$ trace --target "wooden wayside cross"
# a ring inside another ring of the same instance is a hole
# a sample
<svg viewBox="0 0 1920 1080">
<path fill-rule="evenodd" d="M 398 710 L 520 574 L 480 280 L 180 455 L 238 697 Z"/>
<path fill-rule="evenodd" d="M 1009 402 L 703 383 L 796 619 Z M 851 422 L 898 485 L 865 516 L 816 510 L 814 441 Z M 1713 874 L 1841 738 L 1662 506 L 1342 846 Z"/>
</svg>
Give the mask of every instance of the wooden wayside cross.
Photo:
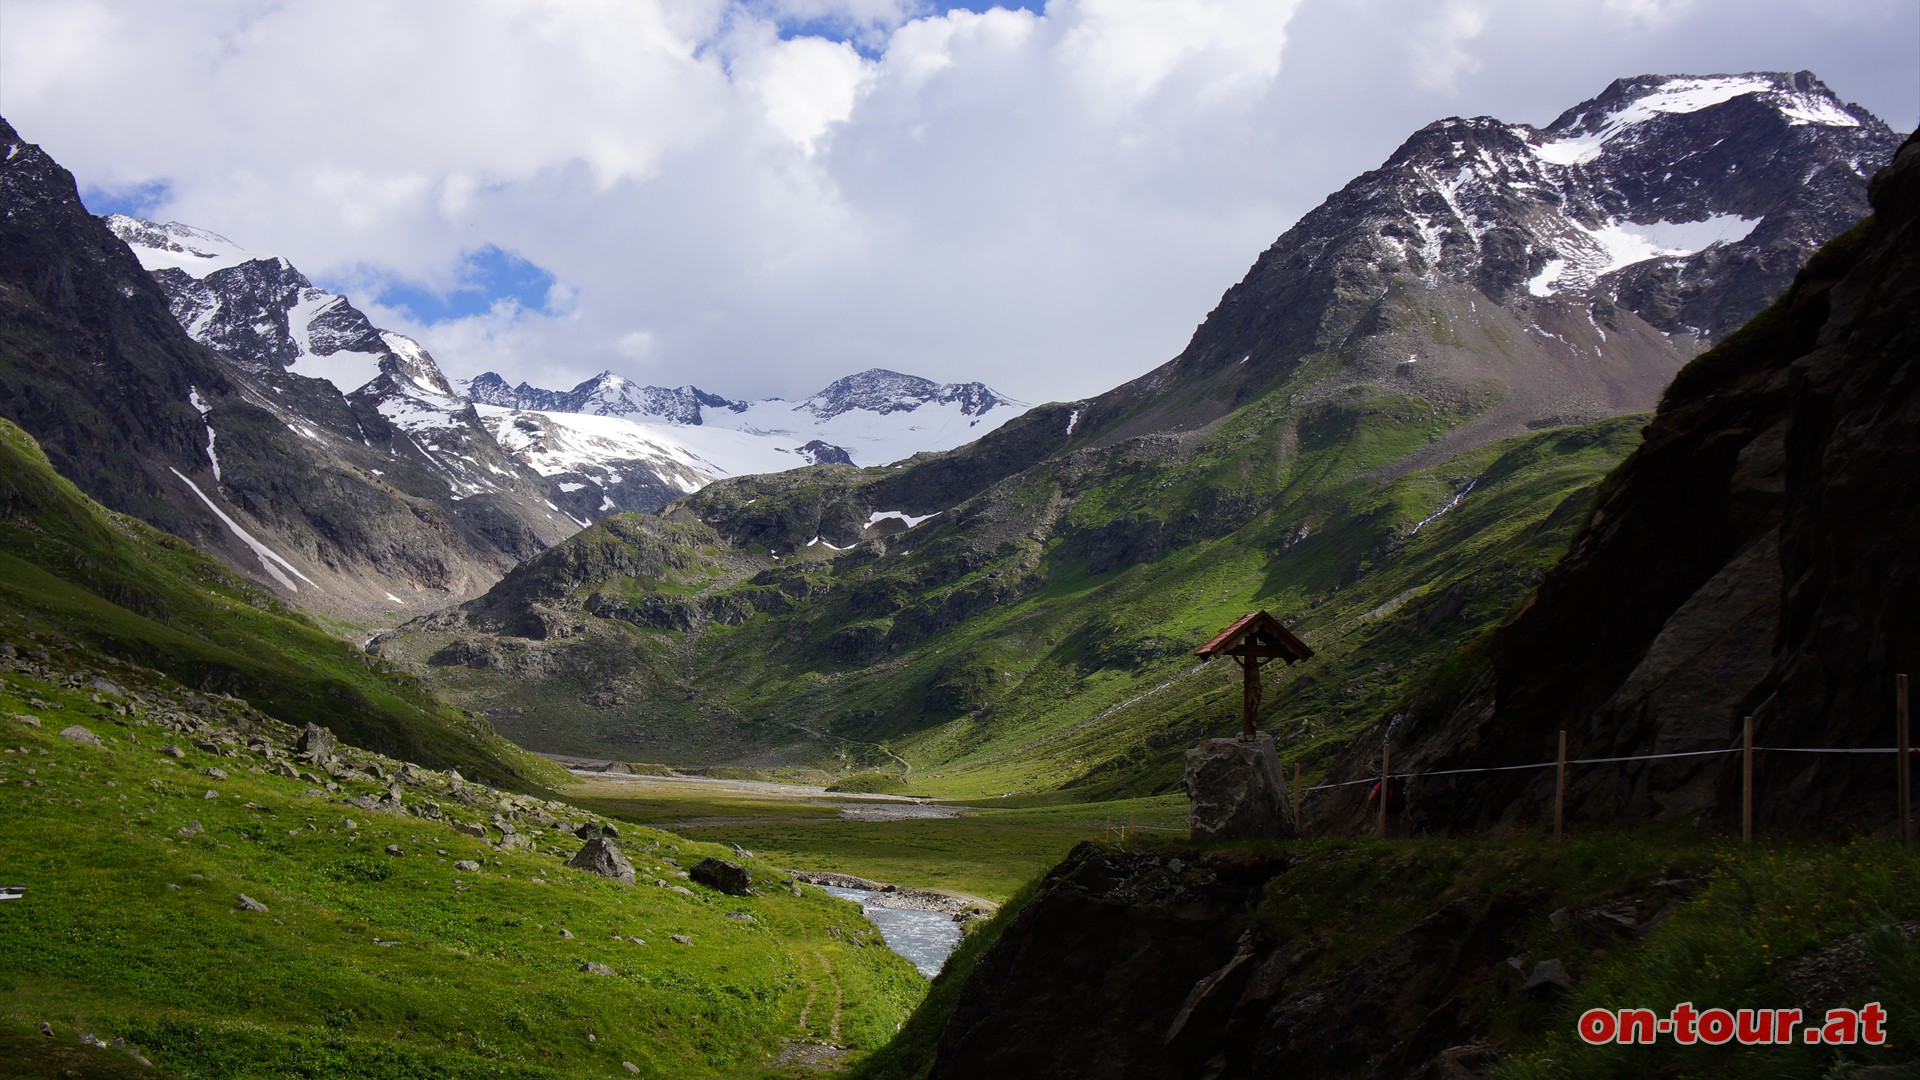
<svg viewBox="0 0 1920 1080">
<path fill-rule="evenodd" d="M 1256 716 L 1261 700 L 1260 666 L 1279 658 L 1290 664 L 1313 657 L 1314 652 L 1263 609 L 1239 619 L 1195 651 L 1195 655 L 1209 661 L 1217 655 L 1232 656 L 1243 669 L 1242 739 L 1249 739 L 1256 733 Z"/>
</svg>

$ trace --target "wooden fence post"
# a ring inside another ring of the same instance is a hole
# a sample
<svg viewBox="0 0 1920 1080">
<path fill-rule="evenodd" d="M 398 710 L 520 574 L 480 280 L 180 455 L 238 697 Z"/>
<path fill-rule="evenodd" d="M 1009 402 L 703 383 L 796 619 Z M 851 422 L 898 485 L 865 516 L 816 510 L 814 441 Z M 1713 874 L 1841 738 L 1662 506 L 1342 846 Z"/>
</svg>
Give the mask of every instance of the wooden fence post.
<svg viewBox="0 0 1920 1080">
<path fill-rule="evenodd" d="M 1293 785 L 1291 794 L 1294 826 L 1297 834 L 1300 830 L 1302 790 L 1301 789 L 1301 765 L 1297 759 L 1294 765 Z"/>
<path fill-rule="evenodd" d="M 1559 732 L 1556 768 L 1556 786 L 1554 816 L 1554 843 L 1561 842 L 1563 834 L 1565 784 L 1567 757 L 1567 732 L 1563 729 Z"/>
<path fill-rule="evenodd" d="M 1742 831 L 1743 843 L 1751 845 L 1752 837 L 1753 809 L 1753 743 L 1754 721 L 1752 715 L 1744 718 L 1743 733 L 1743 780 L 1742 803 Z"/>
<path fill-rule="evenodd" d="M 1903 845 L 1911 845 L 1913 837 L 1913 814 L 1911 780 L 1911 752 L 1908 679 L 1907 674 L 1898 674 L 1896 681 L 1896 740 L 1898 780 L 1897 784 L 1900 819 L 1900 834 Z"/>
<path fill-rule="evenodd" d="M 1390 744 L 1383 741 L 1382 762 L 1382 776 L 1379 789 L 1380 799 L 1378 825 L 1378 834 L 1382 839 L 1387 836 L 1389 817 L 1387 807 L 1390 796 L 1391 771 L 1390 766 Z"/>
</svg>

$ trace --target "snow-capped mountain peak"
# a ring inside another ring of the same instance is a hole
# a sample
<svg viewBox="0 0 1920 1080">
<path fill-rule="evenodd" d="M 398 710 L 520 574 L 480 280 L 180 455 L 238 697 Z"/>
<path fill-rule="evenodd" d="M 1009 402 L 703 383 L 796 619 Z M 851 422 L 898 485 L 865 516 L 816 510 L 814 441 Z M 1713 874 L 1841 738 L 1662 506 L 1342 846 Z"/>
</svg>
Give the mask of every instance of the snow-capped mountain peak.
<svg viewBox="0 0 1920 1080">
<path fill-rule="evenodd" d="M 1747 96 L 1776 111 L 1793 126 L 1859 127 L 1863 123 L 1832 91 L 1808 72 L 1795 74 L 1759 73 L 1699 77 L 1681 76 L 1648 76 L 1619 80 L 1591 102 L 1566 113 L 1537 135 L 1534 151 L 1542 160 L 1559 165 L 1585 164 L 1599 157 L 1616 140 L 1636 141 L 1644 126 L 1662 116 L 1691 114 Z"/>
<path fill-rule="evenodd" d="M 824 421 L 854 410 L 863 410 L 883 416 L 898 411 L 912 411 L 929 404 L 957 405 L 960 415 L 978 417 L 1001 405 L 1023 410 L 1024 404 L 1001 396 L 980 382 L 941 385 L 927 379 L 878 368 L 873 368 L 835 381 L 797 406 Z"/>
<path fill-rule="evenodd" d="M 221 235 L 177 222 L 157 223 L 113 213 L 105 218 L 108 228 L 131 247 L 144 267 L 151 272 L 167 268 L 178 269 L 197 279 L 216 271 L 240 265 L 247 262 L 274 257 L 249 251 Z"/>
</svg>

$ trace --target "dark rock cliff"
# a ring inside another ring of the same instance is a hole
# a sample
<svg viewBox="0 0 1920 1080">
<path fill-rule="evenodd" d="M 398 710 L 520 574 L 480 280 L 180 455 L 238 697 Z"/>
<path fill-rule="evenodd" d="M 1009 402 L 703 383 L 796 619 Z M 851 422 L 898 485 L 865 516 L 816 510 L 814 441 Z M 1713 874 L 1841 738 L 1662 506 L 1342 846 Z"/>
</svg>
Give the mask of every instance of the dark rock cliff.
<svg viewBox="0 0 1920 1080">
<path fill-rule="evenodd" d="M 1505 995 L 1522 1002 L 1558 991 L 1544 980 L 1530 989 L 1508 959 L 1542 897 L 1526 882 L 1485 897 L 1462 896 L 1440 904 L 1350 963 L 1324 964 L 1325 940 L 1261 925 L 1266 898 L 1313 855 L 1219 850 L 1196 854 L 1121 852 L 1083 843 L 1044 879 L 1037 892 L 974 967 L 940 1036 L 929 1080 L 983 1077 L 1169 1078 L 1470 1076 L 1488 1057 L 1466 998 Z"/>
<path fill-rule="evenodd" d="M 1739 745 L 1743 716 L 1756 717 L 1756 745 L 1779 747 L 1885 747 L 1892 743 L 1895 675 L 1920 672 L 1920 506 L 1910 486 L 1920 470 L 1920 137 L 1915 137 L 1871 184 L 1872 217 L 1816 254 L 1780 302 L 1679 374 L 1638 449 L 1605 484 L 1587 526 L 1532 599 L 1480 649 L 1461 658 L 1392 728 L 1395 767 L 1421 771 L 1551 760 L 1561 728 L 1575 759 L 1721 749 Z M 1727 828 L 1739 806 L 1738 758 L 1732 755 L 1572 769 L 1567 820 L 1611 824 L 1667 817 Z M 1774 753 L 1758 754 L 1759 822 L 1804 828 L 1891 820 L 1895 771 L 1886 756 Z M 1552 770 L 1415 781 L 1422 811 L 1432 827 L 1463 830 L 1535 822 L 1551 807 Z M 1378 768 L 1378 740 L 1370 739 L 1335 768 L 1335 776 Z M 1318 808 L 1323 825 L 1353 818 L 1347 800 L 1329 799 Z"/>
</svg>

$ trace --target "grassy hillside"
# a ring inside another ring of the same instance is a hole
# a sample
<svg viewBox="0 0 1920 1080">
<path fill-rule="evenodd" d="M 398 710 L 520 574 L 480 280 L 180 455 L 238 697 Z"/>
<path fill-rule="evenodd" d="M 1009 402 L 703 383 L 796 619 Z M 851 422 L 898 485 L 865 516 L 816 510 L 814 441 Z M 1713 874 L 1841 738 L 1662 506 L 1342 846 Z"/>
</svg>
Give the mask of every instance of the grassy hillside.
<svg viewBox="0 0 1920 1080">
<path fill-rule="evenodd" d="M 1346 384 L 1327 358 L 1202 433 L 1148 436 L 1044 459 L 951 506 L 907 508 L 937 515 L 911 528 L 865 522 L 899 496 L 899 470 L 822 469 L 714 484 L 662 519 L 609 519 L 518 569 L 486 598 L 408 626 L 374 645 L 522 743 L 539 749 L 684 764 L 723 762 L 828 775 L 890 771 L 908 791 L 958 797 L 1069 789 L 1081 798 L 1144 795 L 1178 784 L 1180 753 L 1196 739 L 1237 730 L 1238 669 L 1194 664 L 1190 651 L 1231 619 L 1263 606 L 1294 628 L 1320 655 L 1292 672 L 1270 672 L 1264 723 L 1311 773 L 1344 738 L 1389 710 L 1443 658 L 1506 614 L 1557 556 L 1587 508 L 1591 487 L 1635 444 L 1642 418 L 1629 417 L 1514 436 L 1415 471 L 1409 465 L 1487 407 L 1468 395 L 1448 404 Z"/>
<path fill-rule="evenodd" d="M 488 789 L 355 750 L 329 771 L 287 754 L 286 730 L 228 699 L 199 696 L 131 666 L 68 674 L 21 654 L 0 674 L 0 835 L 5 838 L 0 884 L 26 887 L 24 898 L 0 902 L 0 1073 L 8 1076 L 341 1077 L 554 1077 L 628 1075 L 624 1061 L 650 1077 L 770 1075 L 787 1045 L 878 1046 L 925 986 L 849 904 L 783 887 L 777 871 L 748 859 L 763 895 L 737 899 L 685 881 L 681 868 L 731 850 L 632 825 L 620 833 L 639 880 L 631 887 L 562 865 L 582 844 L 570 829 L 593 818 L 567 805 Z M 397 793 L 404 813 L 345 804 Z M 131 1044 L 127 1053 L 81 1048 L 81 1035 Z M 94 732 L 98 745 L 60 734 L 74 724 Z M 503 843 L 502 822 L 522 839 Z M 242 894 L 266 909 L 243 910 Z"/>
<path fill-rule="evenodd" d="M 470 779 L 524 789 L 560 782 L 565 774 L 495 735 L 486 724 L 436 702 L 416 680 L 359 651 L 174 537 L 94 504 L 54 471 L 33 440 L 12 423 L 0 419 L 0 641 L 80 655 L 105 655 L 153 669 L 199 691 L 242 697 L 261 713 L 297 727 L 312 721 L 330 729 L 344 741 L 425 765 L 462 770 Z"/>
</svg>

